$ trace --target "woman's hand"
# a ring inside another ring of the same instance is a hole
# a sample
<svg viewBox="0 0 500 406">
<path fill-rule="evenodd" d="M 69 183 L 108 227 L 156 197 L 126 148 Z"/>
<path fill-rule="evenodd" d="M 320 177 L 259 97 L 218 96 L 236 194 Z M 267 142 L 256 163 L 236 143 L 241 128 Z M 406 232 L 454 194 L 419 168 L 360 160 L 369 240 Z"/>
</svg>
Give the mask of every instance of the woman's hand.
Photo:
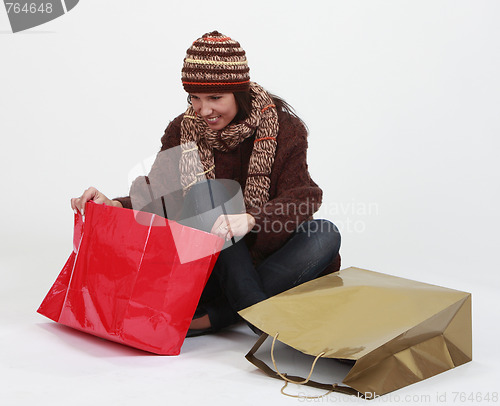
<svg viewBox="0 0 500 406">
<path fill-rule="evenodd" d="M 79 210 L 82 215 L 84 215 L 84 208 L 87 201 L 91 200 L 98 204 L 104 204 L 110 206 L 118 207 L 122 207 L 121 203 L 117 201 L 111 200 L 95 188 L 91 187 L 84 191 L 84 193 L 78 198 L 71 198 L 71 206 L 74 211 Z"/>
<path fill-rule="evenodd" d="M 246 235 L 255 225 L 255 218 L 251 215 L 247 213 L 242 214 L 226 215 L 222 215 L 218 217 L 213 226 L 211 232 L 212 233 L 219 236 L 227 241 L 233 237 L 242 236 Z"/>
</svg>

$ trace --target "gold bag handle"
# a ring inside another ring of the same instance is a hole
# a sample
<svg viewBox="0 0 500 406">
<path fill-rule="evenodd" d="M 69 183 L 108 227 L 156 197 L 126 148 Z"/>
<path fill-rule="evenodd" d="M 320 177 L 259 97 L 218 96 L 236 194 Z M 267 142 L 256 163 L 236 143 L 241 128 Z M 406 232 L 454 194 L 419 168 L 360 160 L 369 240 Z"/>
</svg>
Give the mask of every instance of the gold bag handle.
<svg viewBox="0 0 500 406">
<path fill-rule="evenodd" d="M 306 379 L 299 381 L 295 381 L 287 378 L 286 374 L 282 374 L 278 369 L 274 356 L 274 351 L 275 343 L 279 335 L 277 332 L 275 336 L 274 336 L 271 348 L 271 358 L 276 372 L 285 382 L 284 386 L 280 389 L 282 394 L 290 397 L 299 398 L 314 399 L 321 398 L 330 394 L 338 386 L 335 382 L 332 386 L 332 388 L 322 395 L 316 396 L 304 396 L 292 395 L 284 392 L 289 382 L 300 385 L 303 384 L 307 384 L 310 380 L 312 374 L 317 361 L 321 357 L 326 353 L 322 352 L 317 355 L 313 362 L 309 373 Z"/>
<path fill-rule="evenodd" d="M 274 338 L 271 350 L 271 357 L 276 371 L 271 368 L 264 362 L 255 356 L 256 351 L 257 351 L 268 337 L 268 334 L 263 333 L 254 345 L 246 355 L 245 358 L 250 362 L 269 376 L 276 379 L 285 380 L 285 384 L 281 389 L 281 393 L 287 396 L 296 397 L 300 396 L 289 395 L 283 391 L 287 387 L 288 382 L 301 384 L 312 387 L 325 390 L 330 392 L 318 397 L 322 397 L 332 392 L 337 392 L 357 396 L 362 396 L 359 392 L 352 388 L 345 386 L 341 386 L 337 384 L 325 384 L 310 380 L 311 375 L 317 361 L 324 353 L 318 355 L 312 365 L 309 375 L 306 379 L 300 377 L 285 375 L 278 371 L 274 357 L 274 344 L 277 338 L 278 333 Z"/>
</svg>

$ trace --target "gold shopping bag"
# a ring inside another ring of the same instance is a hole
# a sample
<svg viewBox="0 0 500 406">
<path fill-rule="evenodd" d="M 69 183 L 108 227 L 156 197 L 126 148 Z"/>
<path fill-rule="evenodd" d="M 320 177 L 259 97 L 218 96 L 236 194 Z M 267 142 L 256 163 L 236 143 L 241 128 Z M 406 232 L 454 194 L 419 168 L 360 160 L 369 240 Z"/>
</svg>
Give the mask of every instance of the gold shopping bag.
<svg viewBox="0 0 500 406">
<path fill-rule="evenodd" d="M 471 293 L 464 292 L 353 267 L 340 271 L 303 284 L 240 311 L 241 316 L 264 333 L 246 356 L 248 360 L 271 376 L 324 389 L 373 398 L 425 379 L 470 361 L 472 357 L 471 304 Z M 305 354 L 350 361 L 354 363 L 343 382 L 346 386 L 324 384 L 275 372 L 254 355 L 268 335 Z"/>
</svg>

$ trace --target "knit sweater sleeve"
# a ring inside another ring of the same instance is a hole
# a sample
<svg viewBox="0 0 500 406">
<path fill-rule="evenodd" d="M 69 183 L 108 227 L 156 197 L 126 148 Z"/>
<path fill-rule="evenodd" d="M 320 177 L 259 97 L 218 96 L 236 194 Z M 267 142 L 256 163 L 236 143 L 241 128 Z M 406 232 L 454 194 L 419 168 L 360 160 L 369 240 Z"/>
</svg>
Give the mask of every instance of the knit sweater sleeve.
<svg viewBox="0 0 500 406">
<path fill-rule="evenodd" d="M 256 219 L 256 224 L 248 237 L 247 241 L 254 256 L 257 260 L 263 259 L 284 245 L 299 224 L 311 218 L 321 205 L 322 191 L 310 176 L 307 164 L 307 131 L 299 120 L 293 117 L 280 123 L 280 128 L 278 136 L 278 146 L 271 176 L 271 188 L 273 192 L 269 201 L 260 208 L 251 208 L 246 211 Z"/>
<path fill-rule="evenodd" d="M 180 126 L 181 116 L 170 122 L 161 139 L 161 147 L 147 176 L 140 176 L 133 181 L 130 190 L 129 196 L 114 198 L 125 208 L 151 212 L 164 216 L 168 213 L 169 219 L 174 219 L 182 202 L 182 192 L 179 180 L 179 170 L 178 161 L 180 154 L 180 149 L 175 147 L 180 146 Z"/>
</svg>

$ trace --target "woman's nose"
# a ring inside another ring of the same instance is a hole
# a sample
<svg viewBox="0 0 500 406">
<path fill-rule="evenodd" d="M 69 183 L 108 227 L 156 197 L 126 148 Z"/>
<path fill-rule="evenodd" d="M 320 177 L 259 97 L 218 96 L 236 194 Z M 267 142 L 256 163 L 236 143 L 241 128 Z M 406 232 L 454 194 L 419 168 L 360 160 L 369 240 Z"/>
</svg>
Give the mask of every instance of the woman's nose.
<svg viewBox="0 0 500 406">
<path fill-rule="evenodd" d="M 205 102 L 201 102 L 199 114 L 203 117 L 209 116 L 212 112 L 212 107 L 211 109 L 210 103 Z"/>
</svg>

